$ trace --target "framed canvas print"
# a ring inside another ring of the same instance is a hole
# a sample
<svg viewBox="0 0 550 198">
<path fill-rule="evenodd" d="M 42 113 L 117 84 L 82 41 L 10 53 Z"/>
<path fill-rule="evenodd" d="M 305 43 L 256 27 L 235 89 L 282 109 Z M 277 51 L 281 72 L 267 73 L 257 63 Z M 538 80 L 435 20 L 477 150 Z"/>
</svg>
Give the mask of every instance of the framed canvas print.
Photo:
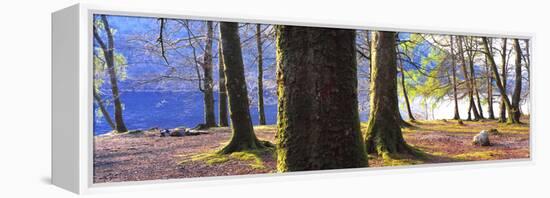
<svg viewBox="0 0 550 198">
<path fill-rule="evenodd" d="M 229 16 L 105 8 L 87 5 L 76 5 L 52 14 L 53 121 L 52 176 L 54 184 L 77 193 L 99 191 L 108 186 L 138 184 L 156 185 L 165 181 L 185 183 L 255 175 L 273 177 L 296 174 L 331 174 L 335 171 L 364 172 L 370 170 L 456 165 L 471 166 L 494 163 L 531 162 L 531 80 L 532 34 L 516 34 L 413 29 L 363 26 Z"/>
</svg>

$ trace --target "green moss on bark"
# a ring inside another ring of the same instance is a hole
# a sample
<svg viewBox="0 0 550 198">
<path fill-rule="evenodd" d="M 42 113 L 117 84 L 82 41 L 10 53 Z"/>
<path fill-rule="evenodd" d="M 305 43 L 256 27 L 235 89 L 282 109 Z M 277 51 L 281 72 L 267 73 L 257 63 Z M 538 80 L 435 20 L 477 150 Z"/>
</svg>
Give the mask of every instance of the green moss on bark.
<svg viewBox="0 0 550 198">
<path fill-rule="evenodd" d="M 373 48 L 371 52 L 372 56 L 372 63 L 371 80 L 370 111 L 368 125 L 365 135 L 365 140 L 367 152 L 383 156 L 393 154 L 414 154 L 413 150 L 405 141 L 402 134 L 401 127 L 402 122 L 400 116 L 395 116 L 398 111 L 397 90 L 397 71 L 395 41 L 396 34 L 393 32 L 373 32 Z"/>
<path fill-rule="evenodd" d="M 226 86 L 228 94 L 229 107 L 233 134 L 230 143 L 217 153 L 224 154 L 246 150 L 263 149 L 269 146 L 265 141 L 258 140 L 254 133 L 252 122 L 250 116 L 248 94 L 244 73 L 244 66 L 242 57 L 241 46 L 238 30 L 238 23 L 222 22 L 220 25 L 220 30 L 222 42 L 222 50 L 224 65 L 225 66 Z"/>
<path fill-rule="evenodd" d="M 367 166 L 367 159 L 359 127 L 359 120 L 357 94 L 357 73 L 355 52 L 355 34 L 354 30 L 285 26 L 276 26 L 278 101 L 277 162 L 278 172 L 361 167 Z"/>
</svg>

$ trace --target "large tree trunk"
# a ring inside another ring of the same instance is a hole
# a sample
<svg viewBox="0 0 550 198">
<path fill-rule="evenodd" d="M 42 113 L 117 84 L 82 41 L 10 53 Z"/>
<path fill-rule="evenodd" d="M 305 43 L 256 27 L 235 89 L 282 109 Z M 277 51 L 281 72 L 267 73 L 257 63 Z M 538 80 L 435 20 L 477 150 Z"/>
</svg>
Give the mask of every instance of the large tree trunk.
<svg viewBox="0 0 550 198">
<path fill-rule="evenodd" d="M 116 126 L 111 117 L 108 111 L 107 111 L 105 106 L 100 96 L 94 89 L 93 91 L 93 95 L 94 99 L 96 102 L 103 116 L 109 125 L 112 129 L 112 130 L 116 130 Z"/>
<path fill-rule="evenodd" d="M 120 97 L 118 85 L 118 80 L 115 67 L 114 52 L 114 41 L 112 33 L 107 19 L 105 15 L 101 15 L 101 17 L 103 24 L 108 40 L 107 44 L 102 41 L 94 26 L 94 37 L 101 47 L 102 48 L 107 66 L 113 97 L 114 106 L 115 122 L 117 132 L 126 132 L 128 131 L 126 127 L 123 119 L 123 115 L 122 110 L 123 112 L 122 103 Z"/>
<path fill-rule="evenodd" d="M 490 49 L 488 45 L 487 38 L 484 37 L 483 40 L 482 38 L 485 51 L 486 54 L 489 55 L 488 58 L 490 64 L 496 81 L 497 86 L 500 92 L 504 99 L 505 104 L 507 111 L 511 113 L 511 115 L 516 111 L 512 106 L 512 105 L 508 97 L 505 93 L 505 88 L 504 90 L 503 84 L 497 71 L 497 67 L 492 54 L 490 53 L 489 49 Z M 515 116 L 508 116 L 507 123 L 519 123 L 519 120 L 515 119 Z"/>
<path fill-rule="evenodd" d="M 512 97 L 512 107 L 514 111 L 512 116 L 515 117 L 512 119 L 519 122 L 520 120 L 521 115 L 520 108 L 521 92 L 522 86 L 522 71 L 521 67 L 522 53 L 520 45 L 518 39 L 514 39 L 514 46 L 516 54 L 515 65 L 515 85 Z"/>
<path fill-rule="evenodd" d="M 456 65 L 454 50 L 454 41 L 453 36 L 450 36 L 451 58 L 452 79 L 453 87 L 454 108 L 454 114 L 453 119 L 458 120 L 460 120 L 460 118 L 457 93 Z"/>
<path fill-rule="evenodd" d="M 263 55 L 262 46 L 261 29 L 261 25 L 257 23 L 256 28 L 256 40 L 257 44 L 258 60 L 258 106 L 259 124 L 261 125 L 265 125 L 266 123 L 264 108 L 263 89 Z"/>
<path fill-rule="evenodd" d="M 463 40 L 462 36 L 458 36 L 458 44 L 459 52 L 462 62 L 462 68 L 467 86 L 468 90 L 469 104 L 468 116 L 467 120 L 472 120 L 471 116 L 471 112 L 473 112 L 474 116 L 474 120 L 478 120 L 479 118 L 479 114 L 476 107 L 474 99 L 474 85 L 472 80 L 472 76 L 470 76 L 471 72 L 469 75 L 468 70 L 466 64 L 466 60 L 464 56 L 463 44 Z"/>
<path fill-rule="evenodd" d="M 501 58 L 502 63 L 501 68 L 502 72 L 501 76 L 502 80 L 502 84 L 504 92 L 503 91 L 504 95 L 507 95 L 507 54 L 506 56 L 507 50 L 507 39 L 503 37 L 502 42 L 503 40 Z M 501 94 L 500 111 L 500 113 L 499 122 L 505 123 L 507 119 L 505 100 L 504 102 L 504 96 Z"/>
<path fill-rule="evenodd" d="M 354 30 L 287 26 L 276 26 L 277 44 L 278 117 L 277 146 L 277 168 L 279 172 L 294 171 L 362 167 L 367 166 L 367 159 L 361 135 L 358 108 L 356 51 Z M 391 116 L 395 115 L 393 110 Z"/>
<path fill-rule="evenodd" d="M 225 127 L 229 126 L 228 120 L 227 103 L 227 94 L 225 82 L 224 64 L 223 59 L 222 46 L 221 35 L 218 42 L 218 67 L 219 81 L 218 85 L 219 89 L 219 126 L 221 127 Z"/>
<path fill-rule="evenodd" d="M 216 125 L 214 106 L 213 81 L 213 60 L 212 56 L 213 34 L 213 21 L 206 21 L 207 30 L 206 39 L 203 63 L 202 68 L 203 66 L 204 78 L 204 91 L 203 89 L 204 97 L 204 119 L 206 127 L 215 127 Z"/>
<path fill-rule="evenodd" d="M 266 142 L 259 141 L 255 135 L 252 123 L 250 116 L 248 95 L 244 72 L 244 67 L 242 55 L 238 28 L 238 24 L 233 22 L 220 22 L 220 30 L 222 41 L 222 51 L 225 68 L 226 84 L 228 95 L 231 121 L 233 134 L 229 144 L 224 147 L 219 153 L 226 154 L 234 152 L 246 150 L 261 149 L 266 146 Z"/>
<path fill-rule="evenodd" d="M 412 149 L 406 143 L 403 137 L 398 118 L 394 114 L 398 111 L 397 90 L 397 84 L 396 45 L 396 32 L 374 32 L 372 38 L 373 45 L 371 49 L 372 69 L 372 78 L 370 86 L 371 95 L 370 96 L 370 111 L 367 130 L 365 137 L 366 148 L 369 153 L 375 153 L 384 156 L 388 154 L 407 153 L 412 154 Z"/>
</svg>

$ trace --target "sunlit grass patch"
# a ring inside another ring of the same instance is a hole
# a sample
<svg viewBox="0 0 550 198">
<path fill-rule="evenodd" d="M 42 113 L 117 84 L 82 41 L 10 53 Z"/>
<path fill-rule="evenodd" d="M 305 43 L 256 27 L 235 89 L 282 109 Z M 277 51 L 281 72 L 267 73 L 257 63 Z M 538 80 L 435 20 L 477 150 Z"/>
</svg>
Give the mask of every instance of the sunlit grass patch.
<svg viewBox="0 0 550 198">
<path fill-rule="evenodd" d="M 376 155 L 369 155 L 369 161 L 379 161 L 377 163 L 383 166 L 403 166 L 412 165 L 423 164 L 429 161 L 431 155 L 423 150 L 412 145 L 408 145 L 410 148 L 410 153 L 406 154 L 387 153 L 387 152 Z"/>
<path fill-rule="evenodd" d="M 383 165 L 386 166 L 398 166 L 411 165 L 422 164 L 425 162 L 418 157 L 417 157 L 406 155 L 385 155 L 381 158 L 383 158 Z"/>
<path fill-rule="evenodd" d="M 403 133 L 428 132 L 442 132 L 465 133 L 478 133 L 483 130 L 497 129 L 500 132 L 507 134 L 520 134 L 529 132 L 529 123 L 519 124 L 513 124 L 499 123 L 495 120 L 466 121 L 463 121 L 463 125 L 459 124 L 457 120 L 418 120 L 410 123 L 414 126 L 411 127 L 402 128 Z"/>
<path fill-rule="evenodd" d="M 475 160 L 488 160 L 495 159 L 497 156 L 503 154 L 499 151 L 490 150 L 488 151 L 482 151 L 466 153 L 453 156 L 455 159 L 460 160 L 468 161 Z"/>
<path fill-rule="evenodd" d="M 514 124 L 498 123 L 498 125 L 496 128 L 500 131 L 505 131 L 515 133 L 528 133 L 529 131 L 529 124 L 527 123 L 518 124 Z"/>
<path fill-rule="evenodd" d="M 262 158 L 264 156 L 273 157 L 274 149 L 268 148 L 269 149 L 244 151 L 238 152 L 234 152 L 228 155 L 224 154 L 220 154 L 215 151 L 211 151 L 211 152 L 192 155 L 180 155 L 180 157 L 188 158 L 179 162 L 181 164 L 185 164 L 191 162 L 203 162 L 209 165 L 216 165 L 225 163 L 234 160 L 245 162 L 253 169 L 265 169 L 266 167 Z"/>
<path fill-rule="evenodd" d="M 249 165 L 253 168 L 258 169 L 262 169 L 266 168 L 261 157 L 261 154 L 266 151 L 244 151 L 242 152 L 235 152 L 231 154 L 230 153 L 230 157 L 243 161 L 251 162 L 250 163 Z"/>
<path fill-rule="evenodd" d="M 215 153 L 202 153 L 200 154 L 192 155 L 187 159 L 180 162 L 180 164 L 184 164 L 190 162 L 201 161 L 209 165 L 212 165 L 224 163 L 230 160 L 228 157 L 228 156 Z"/>
<path fill-rule="evenodd" d="M 254 125 L 254 130 L 276 130 L 277 126 L 275 125 L 256 125 L 255 127 Z"/>
</svg>

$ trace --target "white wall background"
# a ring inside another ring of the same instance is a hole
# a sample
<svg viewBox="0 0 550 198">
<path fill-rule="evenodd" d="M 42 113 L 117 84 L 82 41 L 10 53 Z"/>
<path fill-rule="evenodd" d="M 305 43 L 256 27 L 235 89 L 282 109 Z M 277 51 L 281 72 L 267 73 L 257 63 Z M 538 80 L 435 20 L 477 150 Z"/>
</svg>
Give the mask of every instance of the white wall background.
<svg viewBox="0 0 550 198">
<path fill-rule="evenodd" d="M 367 2 L 347 0 L 319 1 L 277 0 L 125 0 L 112 1 L 106 0 L 85 1 L 63 0 L 20 0 L 16 1 L 2 1 L 0 8 L 0 155 L 0 197 L 71 197 L 75 195 L 50 185 L 50 123 L 51 119 L 50 52 L 51 12 L 79 2 L 95 3 L 151 9 L 188 10 L 204 12 L 218 12 L 267 17 L 339 21 L 353 24 L 368 23 L 386 26 L 443 29 L 461 29 L 465 31 L 518 32 L 535 33 L 532 68 L 534 103 L 533 129 L 535 145 L 534 150 L 535 164 L 524 166 L 503 166 L 487 168 L 449 168 L 415 169 L 416 171 L 384 171 L 379 174 L 366 176 L 323 176 L 289 177 L 268 182 L 264 179 L 260 182 L 239 182 L 235 184 L 230 180 L 223 185 L 188 189 L 148 190 L 98 195 L 102 197 L 220 197 L 244 195 L 248 197 L 398 197 L 544 197 L 549 195 L 548 180 L 550 176 L 549 133 L 549 95 L 547 87 L 550 83 L 550 73 L 548 57 L 550 49 L 548 20 L 550 16 L 546 2 L 533 0 L 513 1 L 502 0 L 493 2 L 474 0 L 457 0 L 445 2 L 438 0 L 418 0 L 414 1 L 400 0 Z"/>
</svg>

